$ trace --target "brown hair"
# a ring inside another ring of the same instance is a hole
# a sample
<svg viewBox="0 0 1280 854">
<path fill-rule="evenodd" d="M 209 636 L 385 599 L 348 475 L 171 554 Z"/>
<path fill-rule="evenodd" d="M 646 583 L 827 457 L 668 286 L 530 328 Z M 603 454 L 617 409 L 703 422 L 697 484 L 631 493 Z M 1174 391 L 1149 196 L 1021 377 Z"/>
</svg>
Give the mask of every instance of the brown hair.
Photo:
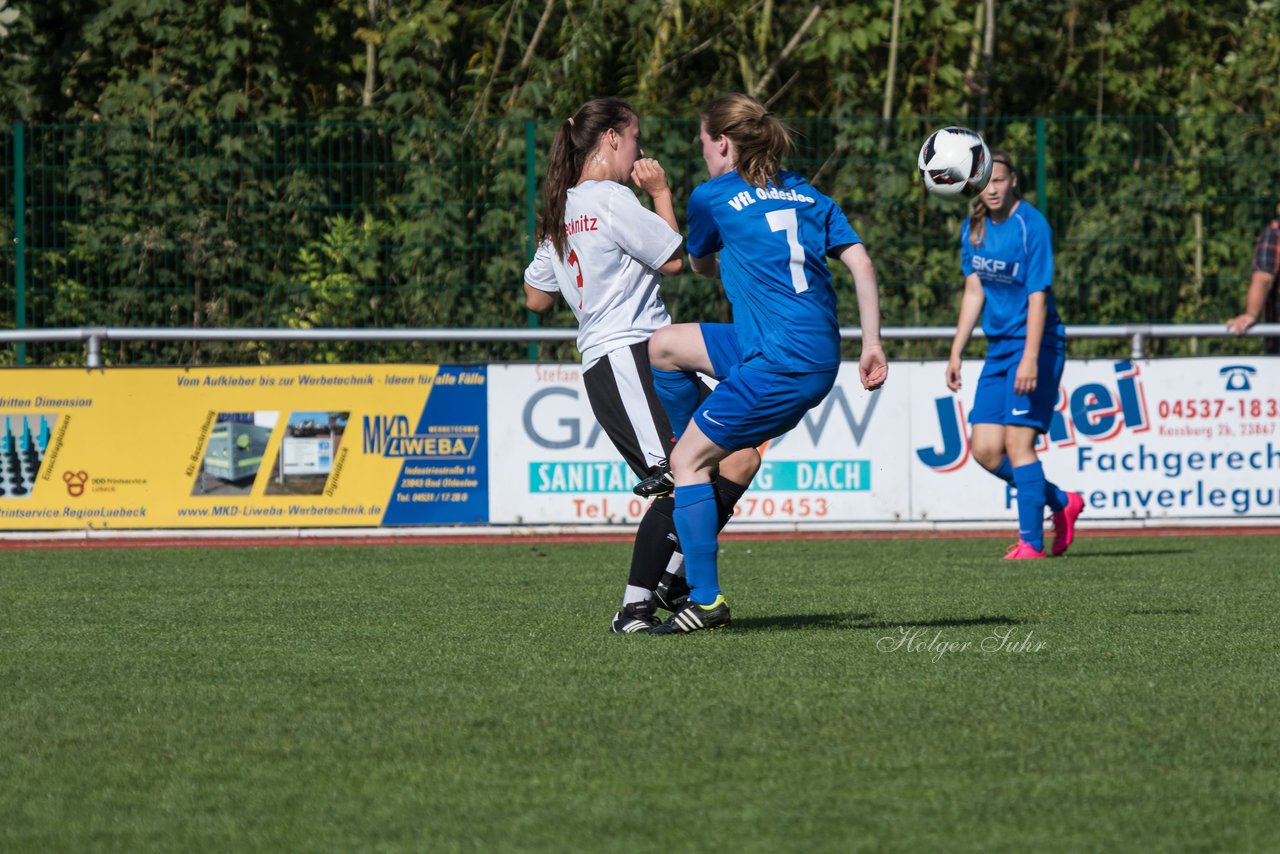
<svg viewBox="0 0 1280 854">
<path fill-rule="evenodd" d="M 601 136 L 611 128 L 621 135 L 638 114 L 630 104 L 618 98 L 597 98 L 583 104 L 571 118 L 561 123 L 557 131 L 549 153 L 547 171 L 543 187 L 543 206 L 539 216 L 536 236 L 538 243 L 550 239 L 559 257 L 564 258 L 567 242 L 564 219 L 568 189 L 576 184 L 581 174 L 587 156 L 598 146 Z"/>
<path fill-rule="evenodd" d="M 970 241 L 973 246 L 980 246 L 985 238 L 986 225 L 990 217 L 990 212 L 979 194 L 970 204 Z M 996 163 L 1006 166 L 1016 180 L 1017 170 L 1009 154 L 1005 150 L 990 148 L 993 170 Z M 1015 198 L 1021 199 L 1021 195 L 1015 182 L 1012 190 Z"/>
<path fill-rule="evenodd" d="M 740 177 L 750 185 L 762 187 L 777 179 L 782 159 L 792 151 L 793 146 L 789 130 L 765 108 L 761 102 L 747 95 L 735 93 L 720 97 L 705 107 L 698 115 L 708 135 L 714 138 L 725 135 L 733 142 L 736 150 L 736 168 Z"/>
</svg>

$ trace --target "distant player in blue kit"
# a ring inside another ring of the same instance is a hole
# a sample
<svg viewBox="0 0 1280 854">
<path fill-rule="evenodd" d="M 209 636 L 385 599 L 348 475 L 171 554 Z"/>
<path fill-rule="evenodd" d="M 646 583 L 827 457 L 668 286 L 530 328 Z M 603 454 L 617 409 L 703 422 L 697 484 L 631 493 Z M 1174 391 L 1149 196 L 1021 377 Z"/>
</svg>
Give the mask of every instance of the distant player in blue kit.
<svg viewBox="0 0 1280 854">
<path fill-rule="evenodd" d="M 676 324 L 656 331 L 649 346 L 655 384 L 678 440 L 670 456 L 675 502 L 674 520 L 684 554 L 690 599 L 652 633 L 682 633 L 728 626 L 731 614 L 718 585 L 716 500 L 711 482 L 719 462 L 737 450 L 755 447 L 792 429 L 833 387 L 841 359 L 835 295 L 825 257 L 836 257 L 848 267 L 855 281 L 863 337 L 860 370 L 863 386 L 872 391 L 884 384 L 889 369 L 880 343 L 878 291 L 871 259 L 837 204 L 796 174 L 779 170 L 781 159 L 792 149 L 788 131 L 755 99 L 735 93 L 715 100 L 700 115 L 700 141 L 711 179 L 694 189 L 689 201 L 687 248 L 693 270 L 701 275 L 720 278 L 733 308 L 733 324 Z M 721 382 L 709 396 L 701 400 L 697 371 L 714 376 Z"/>
<path fill-rule="evenodd" d="M 992 150 L 993 169 L 989 184 L 975 201 L 961 232 L 961 265 L 966 284 L 946 372 L 946 383 L 953 392 L 961 388 L 961 357 L 980 314 L 989 346 L 970 417 L 972 455 L 984 468 L 1016 488 L 1020 538 L 1006 553 L 1006 559 L 1044 558 L 1044 509 L 1051 508 L 1054 525 L 1053 555 L 1063 555 L 1074 539 L 1075 523 L 1084 506 L 1081 494 L 1065 492 L 1047 480 L 1034 448 L 1039 434 L 1049 430 L 1065 362 L 1065 328 L 1058 314 L 1051 288 L 1054 271 L 1051 230 L 1043 215 L 1019 196 L 1016 172 L 1008 153 Z"/>
</svg>

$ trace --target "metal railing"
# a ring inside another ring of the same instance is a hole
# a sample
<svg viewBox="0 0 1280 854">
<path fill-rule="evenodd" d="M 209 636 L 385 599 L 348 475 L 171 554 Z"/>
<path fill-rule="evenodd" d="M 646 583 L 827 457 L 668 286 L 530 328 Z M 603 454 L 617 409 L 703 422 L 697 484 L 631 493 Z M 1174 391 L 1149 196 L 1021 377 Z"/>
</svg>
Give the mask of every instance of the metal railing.
<svg viewBox="0 0 1280 854">
<path fill-rule="evenodd" d="M 81 327 L 75 328 L 32 330 L 0 330 L 0 344 L 15 344 L 83 341 L 86 345 L 85 368 L 102 368 L 102 345 L 108 341 L 177 341 L 232 342 L 261 341 L 292 342 L 354 341 L 367 342 L 559 342 L 576 340 L 577 330 L 568 328 L 481 329 L 454 328 L 450 329 L 291 329 L 269 328 L 202 329 L 107 327 Z M 1122 325 L 1075 325 L 1066 327 L 1068 339 L 1130 339 L 1130 358 L 1144 359 L 1147 339 L 1168 338 L 1235 337 L 1222 324 L 1126 324 Z M 881 330 L 883 340 L 949 340 L 956 334 L 953 327 L 889 327 Z M 1247 331 L 1247 337 L 1280 336 L 1280 323 L 1256 325 Z M 861 329 L 854 327 L 842 327 L 840 331 L 843 340 L 861 340 Z M 974 338 L 984 338 L 982 329 L 974 329 Z"/>
</svg>

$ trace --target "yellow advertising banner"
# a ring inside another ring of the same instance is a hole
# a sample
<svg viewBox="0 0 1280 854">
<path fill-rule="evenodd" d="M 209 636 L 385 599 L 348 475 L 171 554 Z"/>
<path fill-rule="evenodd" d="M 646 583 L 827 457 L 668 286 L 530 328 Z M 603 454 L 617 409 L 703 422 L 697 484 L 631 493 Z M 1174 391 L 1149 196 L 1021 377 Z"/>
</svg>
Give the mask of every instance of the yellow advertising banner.
<svg viewBox="0 0 1280 854">
<path fill-rule="evenodd" d="M 487 523 L 488 514 L 487 369 L 484 365 L 339 365 L 294 367 L 0 371 L 0 529 L 318 527 Z"/>
</svg>

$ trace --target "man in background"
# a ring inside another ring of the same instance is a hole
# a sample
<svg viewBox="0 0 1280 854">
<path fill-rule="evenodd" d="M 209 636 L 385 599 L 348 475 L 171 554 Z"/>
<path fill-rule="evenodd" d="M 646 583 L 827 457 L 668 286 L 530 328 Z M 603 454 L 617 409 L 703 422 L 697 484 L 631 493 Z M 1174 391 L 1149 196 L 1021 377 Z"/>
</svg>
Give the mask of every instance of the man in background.
<svg viewBox="0 0 1280 854">
<path fill-rule="evenodd" d="M 1244 313 L 1227 321 L 1227 328 L 1239 336 L 1260 321 L 1273 323 L 1280 319 L 1280 289 L 1275 289 L 1274 284 L 1280 269 L 1280 219 L 1275 219 L 1266 225 L 1258 235 Z M 1270 354 L 1280 354 L 1280 338 L 1265 338 L 1263 351 Z"/>
</svg>

